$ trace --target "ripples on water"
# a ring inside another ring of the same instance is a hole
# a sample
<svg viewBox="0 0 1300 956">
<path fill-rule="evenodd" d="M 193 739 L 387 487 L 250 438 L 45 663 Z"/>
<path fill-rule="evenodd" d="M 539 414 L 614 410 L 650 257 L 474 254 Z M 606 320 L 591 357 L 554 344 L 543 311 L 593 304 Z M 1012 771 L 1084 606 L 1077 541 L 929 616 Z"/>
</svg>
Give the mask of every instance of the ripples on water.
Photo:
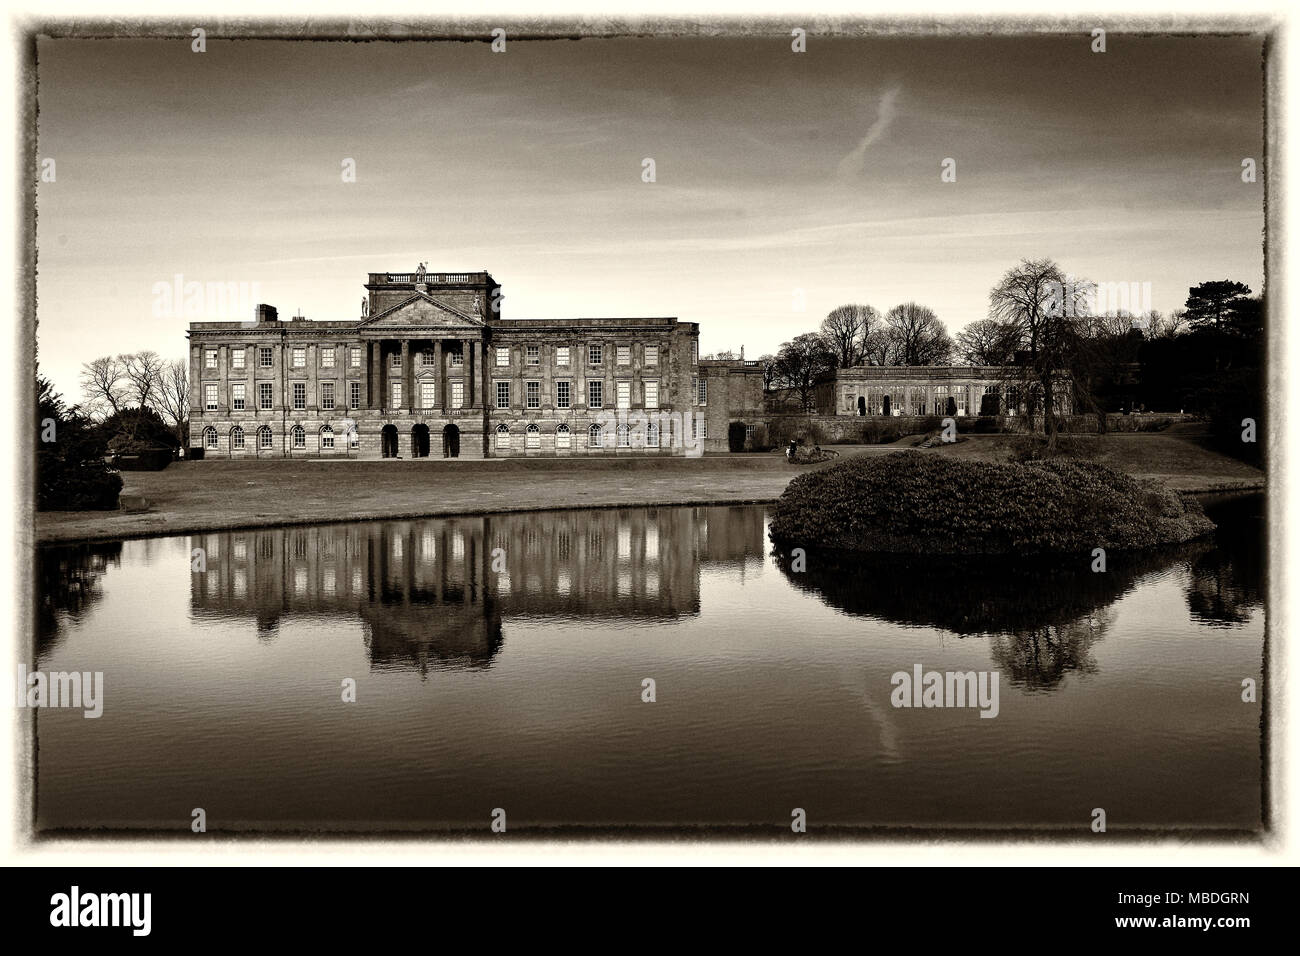
<svg viewBox="0 0 1300 956">
<path fill-rule="evenodd" d="M 1066 564 L 1018 563 L 984 556 L 956 561 L 810 557 L 800 573 L 767 542 L 763 507 L 671 508 L 549 513 L 253 530 L 43 550 L 39 556 L 38 668 L 105 672 L 104 717 L 48 709 L 38 714 L 38 826 L 188 829 L 192 807 L 204 807 L 210 829 L 485 829 L 493 807 L 505 807 L 510 825 L 765 824 L 785 828 L 796 806 L 816 824 L 1083 828 L 1102 806 L 1112 830 L 1141 826 L 1258 828 L 1260 817 L 1260 705 L 1240 702 L 1241 680 L 1260 677 L 1264 638 L 1260 496 L 1218 505 L 1220 538 L 1156 554 L 1110 557 L 1106 574 L 1091 574 L 1088 555 Z M 894 709 L 890 676 L 918 664 L 929 670 L 997 670 L 1002 674 L 999 716 L 981 720 L 973 709 Z M 356 681 L 357 702 L 341 701 L 341 681 Z M 207 571 L 190 573 L 192 550 L 202 548 Z M 656 702 L 641 701 L 643 679 L 656 681 Z"/>
</svg>

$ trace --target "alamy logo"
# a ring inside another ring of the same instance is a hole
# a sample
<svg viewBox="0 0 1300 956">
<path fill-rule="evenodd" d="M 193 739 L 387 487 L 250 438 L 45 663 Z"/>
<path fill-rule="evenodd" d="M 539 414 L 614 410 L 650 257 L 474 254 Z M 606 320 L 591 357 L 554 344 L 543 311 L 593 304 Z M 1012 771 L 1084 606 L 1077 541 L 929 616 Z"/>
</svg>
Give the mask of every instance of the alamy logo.
<svg viewBox="0 0 1300 956">
<path fill-rule="evenodd" d="M 891 684 L 895 686 L 889 697 L 894 708 L 919 707 L 979 707 L 981 718 L 995 718 L 999 712 L 999 689 L 1000 671 L 941 672 L 933 671 L 923 672 L 922 664 L 915 664 L 912 672 L 898 671 L 891 676 Z"/>
<path fill-rule="evenodd" d="M 82 708 L 84 717 L 90 719 L 99 718 L 103 712 L 105 683 L 103 672 L 27 671 L 25 665 L 19 664 L 16 684 L 6 687 L 7 697 L 19 708 Z"/>
<path fill-rule="evenodd" d="M 151 893 L 96 893 L 81 894 L 79 887 L 73 884 L 69 893 L 56 893 L 51 898 L 50 925 L 57 927 L 131 927 L 135 936 L 148 936 L 151 930 Z"/>
</svg>

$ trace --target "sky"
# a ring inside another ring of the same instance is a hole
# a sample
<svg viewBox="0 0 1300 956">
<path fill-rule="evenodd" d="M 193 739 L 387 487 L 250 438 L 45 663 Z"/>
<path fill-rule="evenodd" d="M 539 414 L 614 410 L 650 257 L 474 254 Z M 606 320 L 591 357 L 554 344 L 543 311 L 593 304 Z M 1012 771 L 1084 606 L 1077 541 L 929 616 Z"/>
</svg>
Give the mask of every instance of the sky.
<svg viewBox="0 0 1300 956">
<path fill-rule="evenodd" d="M 184 356 L 188 321 L 248 319 L 256 300 L 317 320 L 356 320 L 369 271 L 489 271 L 501 285 L 503 319 L 666 315 L 701 324 L 701 354 L 730 348 L 754 358 L 817 326 L 831 308 L 854 301 L 884 310 L 908 300 L 931 306 L 952 333 L 987 314 L 989 289 L 1022 258 L 1053 257 L 1067 272 L 1099 282 L 1150 283 L 1152 307 L 1168 313 L 1202 280 L 1232 278 L 1259 290 L 1263 281 L 1263 184 L 1241 182 L 1242 158 L 1263 159 L 1262 40 L 1244 37 L 1128 37 L 1111 33 L 1104 53 L 1092 53 L 1090 37 L 808 38 L 807 53 L 792 53 L 789 37 L 508 40 L 503 54 L 484 43 L 208 41 L 205 54 L 178 40 L 44 40 L 37 45 L 38 159 L 54 159 L 55 179 L 37 186 L 39 367 L 69 400 L 79 399 L 78 369 L 96 356 L 152 349 L 169 358 Z M 249 315 L 168 308 L 156 289 L 184 282 L 246 284 Z M 955 159 L 956 182 L 941 181 L 944 159 Z M 655 182 L 642 181 L 646 158 L 654 159 Z M 343 163 L 355 162 L 355 182 L 344 182 Z"/>
</svg>

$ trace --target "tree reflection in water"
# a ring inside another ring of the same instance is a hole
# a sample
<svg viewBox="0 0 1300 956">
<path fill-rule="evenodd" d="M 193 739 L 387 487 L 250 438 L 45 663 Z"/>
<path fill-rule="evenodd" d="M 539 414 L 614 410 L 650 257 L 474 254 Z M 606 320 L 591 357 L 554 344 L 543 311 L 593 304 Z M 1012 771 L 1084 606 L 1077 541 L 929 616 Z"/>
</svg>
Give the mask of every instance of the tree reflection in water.
<svg viewBox="0 0 1300 956">
<path fill-rule="evenodd" d="M 1040 557 L 1030 560 L 981 555 L 953 559 L 887 555 L 850 555 L 808 553 L 806 571 L 792 572 L 789 556 L 776 552 L 776 562 L 793 586 L 817 594 L 825 602 L 848 613 L 900 625 L 939 628 L 961 637 L 988 636 L 991 657 L 1013 685 L 1034 689 L 1052 690 L 1070 673 L 1093 673 L 1096 669 L 1091 646 L 1103 638 L 1111 622 L 1109 608 L 1148 574 L 1195 560 L 1214 547 L 1207 542 L 1193 542 L 1173 549 L 1108 555 L 1106 572 L 1093 573 L 1091 555 L 1051 560 Z"/>
</svg>

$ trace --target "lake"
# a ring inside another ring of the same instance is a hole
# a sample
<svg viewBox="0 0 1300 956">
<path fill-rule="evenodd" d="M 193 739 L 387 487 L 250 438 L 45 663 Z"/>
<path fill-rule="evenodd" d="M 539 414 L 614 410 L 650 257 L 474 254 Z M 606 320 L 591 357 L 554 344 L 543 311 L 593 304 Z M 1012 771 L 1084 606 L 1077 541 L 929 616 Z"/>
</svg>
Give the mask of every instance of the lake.
<svg viewBox="0 0 1300 956">
<path fill-rule="evenodd" d="M 1256 830 L 1261 826 L 1261 704 L 1241 701 L 1243 679 L 1261 680 L 1264 643 L 1263 496 L 1226 499 L 1208 509 L 1220 524 L 1218 538 L 1149 555 L 1110 555 L 1105 573 L 1091 571 L 1091 557 L 1028 564 L 981 556 L 957 562 L 804 558 L 773 553 L 764 506 L 570 511 L 246 530 L 40 550 L 36 670 L 103 672 L 103 716 L 87 720 L 78 709 L 37 710 L 37 830 L 104 828 L 188 831 L 196 807 L 213 831 L 486 831 L 494 808 L 505 809 L 510 830 L 549 826 L 767 825 L 788 832 L 793 808 L 805 810 L 809 825 L 1088 829 L 1094 808 L 1104 808 L 1109 832 L 1156 827 Z M 990 720 L 973 707 L 894 707 L 895 673 L 997 672 L 998 709 Z"/>
</svg>

